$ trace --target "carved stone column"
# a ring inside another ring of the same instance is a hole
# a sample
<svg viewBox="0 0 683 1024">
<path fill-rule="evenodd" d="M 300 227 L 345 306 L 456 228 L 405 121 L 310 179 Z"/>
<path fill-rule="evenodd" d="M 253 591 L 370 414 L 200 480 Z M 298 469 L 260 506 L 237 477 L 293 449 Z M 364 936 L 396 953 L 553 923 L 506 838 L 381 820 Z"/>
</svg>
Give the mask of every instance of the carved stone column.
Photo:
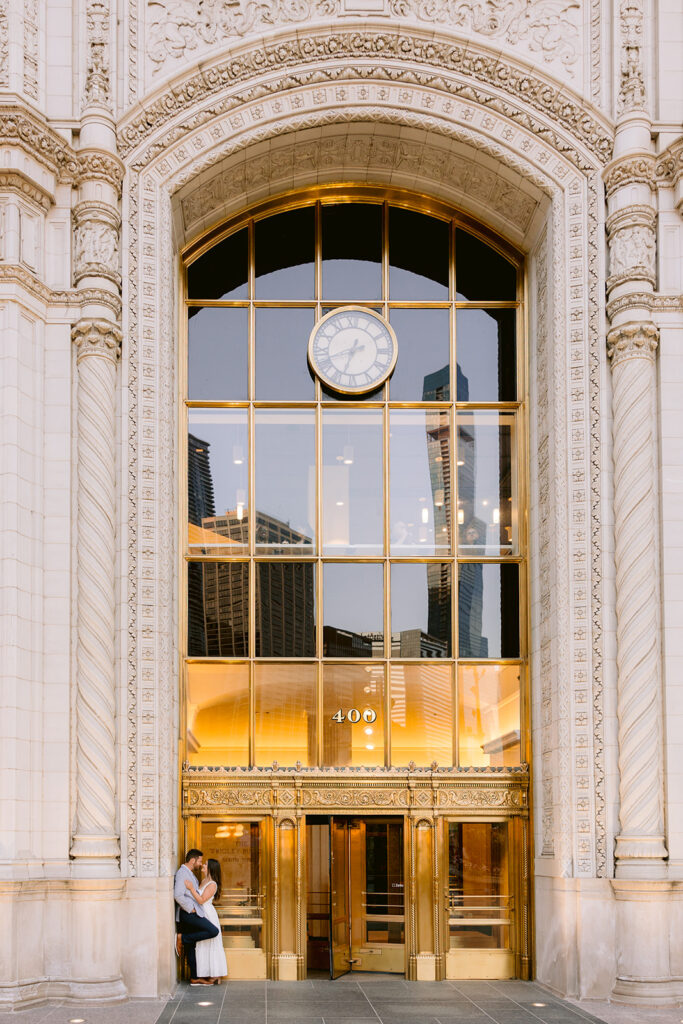
<svg viewBox="0 0 683 1024">
<path fill-rule="evenodd" d="M 661 874 L 667 853 L 664 841 L 661 708 L 660 607 L 656 489 L 657 458 L 655 413 L 657 328 L 652 322 L 630 322 L 613 328 L 608 335 L 608 354 L 611 361 L 613 390 L 614 486 L 617 638 L 617 696 L 620 790 L 620 831 L 616 843 L 617 875 L 643 878 Z"/>
<path fill-rule="evenodd" d="M 654 166 L 643 51 L 644 11 L 641 0 L 620 0 L 621 54 L 614 159 L 605 170 L 609 263 L 607 312 L 612 324 L 607 339 L 613 386 L 614 496 L 617 638 L 617 701 L 619 765 L 620 830 L 615 842 L 616 875 L 623 878 L 659 878 L 666 872 L 662 740 L 662 684 L 660 638 L 659 517 L 657 483 L 656 355 L 660 333 L 652 318 L 656 273 L 657 212 L 655 199 Z"/>
<path fill-rule="evenodd" d="M 75 826 L 71 849 L 75 875 L 102 878 L 118 876 L 120 851 L 117 794 L 116 656 L 115 643 L 116 404 L 117 368 L 121 350 L 121 330 L 115 319 L 120 308 L 119 204 L 123 169 L 117 157 L 111 96 L 111 21 L 108 0 L 88 0 L 85 9 L 85 91 L 80 135 L 78 200 L 73 212 L 74 283 L 83 296 L 80 321 L 73 327 L 72 338 L 77 350 L 78 442 L 77 653 Z"/>
<path fill-rule="evenodd" d="M 117 363 L 120 355 L 121 335 L 119 328 L 107 320 L 82 320 L 72 329 L 72 338 L 77 348 L 78 386 L 78 597 L 77 688 L 77 783 L 76 826 L 70 855 L 81 860 L 83 867 L 91 867 L 97 875 L 115 873 L 119 851 L 116 806 L 115 648 L 114 641 L 115 604 L 114 583 L 115 534 L 115 397 Z"/>
</svg>

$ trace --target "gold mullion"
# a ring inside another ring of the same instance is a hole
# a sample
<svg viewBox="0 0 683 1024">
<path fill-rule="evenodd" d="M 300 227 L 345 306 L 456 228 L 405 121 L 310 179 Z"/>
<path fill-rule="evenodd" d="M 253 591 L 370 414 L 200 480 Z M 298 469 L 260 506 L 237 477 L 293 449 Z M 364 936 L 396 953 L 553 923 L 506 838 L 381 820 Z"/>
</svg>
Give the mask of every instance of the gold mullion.
<svg viewBox="0 0 683 1024">
<path fill-rule="evenodd" d="M 458 674 L 458 663 L 456 660 L 451 666 L 451 670 L 452 676 L 451 680 L 453 707 L 453 763 L 455 767 L 460 767 L 459 736 L 459 697 Z M 453 606 L 457 608 L 457 601 L 453 601 Z"/>
</svg>

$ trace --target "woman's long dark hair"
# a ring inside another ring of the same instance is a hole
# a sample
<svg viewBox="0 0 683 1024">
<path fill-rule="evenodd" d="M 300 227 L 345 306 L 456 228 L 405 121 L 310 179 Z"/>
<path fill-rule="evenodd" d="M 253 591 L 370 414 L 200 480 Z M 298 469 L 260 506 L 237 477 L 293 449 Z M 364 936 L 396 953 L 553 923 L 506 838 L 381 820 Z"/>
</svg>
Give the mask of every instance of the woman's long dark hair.
<svg viewBox="0 0 683 1024">
<path fill-rule="evenodd" d="M 221 894 L 221 869 L 219 861 L 210 857 L 207 862 L 208 876 L 217 884 L 217 889 L 214 897 L 214 901 L 219 901 Z"/>
</svg>

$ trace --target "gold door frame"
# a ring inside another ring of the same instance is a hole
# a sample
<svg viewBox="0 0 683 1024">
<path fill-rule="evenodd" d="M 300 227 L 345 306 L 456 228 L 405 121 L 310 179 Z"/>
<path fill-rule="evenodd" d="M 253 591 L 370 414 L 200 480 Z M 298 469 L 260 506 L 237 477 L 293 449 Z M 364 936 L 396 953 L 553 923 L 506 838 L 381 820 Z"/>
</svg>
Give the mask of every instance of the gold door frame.
<svg viewBox="0 0 683 1024">
<path fill-rule="evenodd" d="M 270 977 L 303 980 L 306 976 L 306 816 L 373 817 L 404 818 L 405 975 L 408 980 L 440 980 L 446 977 L 446 954 L 448 950 L 448 916 L 444 908 L 448 885 L 448 858 L 447 827 L 449 821 L 508 822 L 510 873 L 516 909 L 511 944 L 515 957 L 515 976 L 524 979 L 531 977 L 532 924 L 530 879 L 529 774 L 524 769 L 502 772 L 445 771 L 383 772 L 381 780 L 371 773 L 354 773 L 353 783 L 341 771 L 305 771 L 211 770 L 188 768 L 183 773 L 183 836 L 186 848 L 198 843 L 202 821 L 223 822 L 260 821 L 262 842 L 261 877 L 265 901 L 263 944 Z M 428 956 L 420 946 L 420 936 L 432 942 Z"/>
</svg>

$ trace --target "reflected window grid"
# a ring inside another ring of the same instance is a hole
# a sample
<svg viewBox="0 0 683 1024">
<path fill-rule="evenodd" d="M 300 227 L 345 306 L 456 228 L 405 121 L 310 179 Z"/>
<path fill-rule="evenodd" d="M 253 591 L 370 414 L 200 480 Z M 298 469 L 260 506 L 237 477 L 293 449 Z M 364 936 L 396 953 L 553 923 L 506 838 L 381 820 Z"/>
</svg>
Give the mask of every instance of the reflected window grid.
<svg viewBox="0 0 683 1024">
<path fill-rule="evenodd" d="M 213 301 L 210 305 L 243 306 L 250 308 L 248 349 L 249 355 L 249 482 L 249 506 L 254 508 L 254 471 L 253 462 L 254 440 L 254 397 L 259 398 L 255 386 L 255 346 L 254 331 L 255 309 L 260 306 L 296 306 L 316 309 L 316 319 L 320 316 L 323 298 L 321 294 L 321 259 L 320 204 L 316 204 L 315 287 L 315 302 L 290 300 L 272 301 L 260 301 L 254 298 L 254 232 L 252 224 L 249 230 L 249 299 L 245 301 L 219 302 Z M 389 268 L 390 258 L 387 252 L 388 232 L 386 222 L 387 205 L 385 202 L 382 266 L 382 294 L 380 302 L 384 315 L 389 317 L 391 308 L 423 306 L 450 308 L 450 339 L 451 353 L 456 353 L 455 324 L 455 309 L 463 307 L 475 308 L 485 306 L 515 308 L 519 303 L 508 301 L 503 302 L 474 300 L 470 301 L 454 301 L 452 297 L 448 302 L 423 298 L 419 302 L 401 301 L 388 301 Z M 385 433 L 384 502 L 385 513 L 384 556 L 379 558 L 385 564 L 384 628 L 384 657 L 391 657 L 393 647 L 391 635 L 389 559 L 388 478 L 389 471 L 388 454 L 388 414 Z M 457 402 L 456 359 L 452 354 L 448 376 L 448 391 L 450 400 L 433 409 L 448 416 L 450 427 L 452 463 L 456 461 L 455 445 L 456 440 L 454 411 L 456 407 L 477 408 L 477 402 Z M 322 503 L 320 499 L 321 415 L 320 401 L 325 402 L 319 381 L 315 381 L 316 421 L 316 458 L 318 469 L 316 473 L 316 531 L 321 543 L 322 535 Z M 322 710 L 323 693 L 322 686 L 322 615 L 322 602 L 319 598 L 322 584 L 322 565 L 318 564 L 316 605 L 317 629 L 318 719 Z M 425 403 L 417 401 L 391 402 L 390 387 L 379 396 L 369 396 L 369 401 L 361 403 L 365 408 L 372 403 L 386 408 L 414 408 L 425 409 Z M 458 720 L 457 667 L 455 659 L 449 666 L 452 677 L 454 748 L 458 749 Z M 458 603 L 455 595 L 451 602 L 451 613 L 452 657 L 456 659 L 458 650 Z M 250 652 L 255 652 L 254 627 L 255 571 L 250 572 Z M 385 762 L 389 764 L 389 752 L 391 748 L 391 715 L 388 708 L 385 717 Z M 454 289 L 453 224 L 450 229 L 450 242 L 449 279 L 451 296 L 455 295 Z M 453 465 L 450 486 L 450 498 L 451 508 L 456 507 L 456 466 Z M 253 559 L 256 552 L 254 530 L 250 530 L 249 551 L 254 568 L 262 559 Z M 253 703 L 255 662 L 250 659 L 250 703 Z M 219 407 L 223 405 L 240 406 L 247 403 L 228 400 L 224 403 L 216 401 L 209 404 Z M 452 570 L 456 569 L 459 562 L 472 561 L 466 554 L 464 558 L 451 558 Z M 322 754 L 322 724 L 318 721 L 318 747 Z M 292 402 L 282 399 L 283 404 L 313 407 L 309 402 Z M 506 403 L 486 403 L 486 408 L 506 408 Z M 449 532 L 457 537 L 460 524 L 454 521 Z M 250 734 L 250 762 L 253 763 L 254 737 Z M 346 304 L 332 300 L 325 301 L 325 307 Z M 196 294 L 192 296 L 192 305 L 203 304 Z M 384 683 L 388 702 L 390 689 L 387 678 Z M 456 586 L 457 574 L 452 573 L 452 586 Z M 440 558 L 429 559 L 436 564 L 444 559 L 442 554 Z M 404 559 L 406 564 L 413 564 L 416 558 Z M 379 668 L 382 662 L 374 661 L 374 669 Z M 429 395 L 431 401 L 439 401 L 439 397 Z M 201 556 L 197 556 L 195 548 L 194 559 L 202 561 Z M 368 298 L 365 303 L 377 305 L 376 300 L 371 302 Z M 200 404 L 188 400 L 188 406 Z M 322 561 L 319 555 L 312 564 Z M 516 506 L 516 494 L 511 497 Z M 521 560 L 518 554 L 512 561 Z M 396 661 L 391 661 L 393 665 L 401 664 Z M 484 561 L 491 560 L 484 555 Z M 258 402 L 259 407 L 266 402 Z M 210 403 L 202 402 L 203 407 Z M 353 296 L 347 301 L 354 301 Z"/>
</svg>

